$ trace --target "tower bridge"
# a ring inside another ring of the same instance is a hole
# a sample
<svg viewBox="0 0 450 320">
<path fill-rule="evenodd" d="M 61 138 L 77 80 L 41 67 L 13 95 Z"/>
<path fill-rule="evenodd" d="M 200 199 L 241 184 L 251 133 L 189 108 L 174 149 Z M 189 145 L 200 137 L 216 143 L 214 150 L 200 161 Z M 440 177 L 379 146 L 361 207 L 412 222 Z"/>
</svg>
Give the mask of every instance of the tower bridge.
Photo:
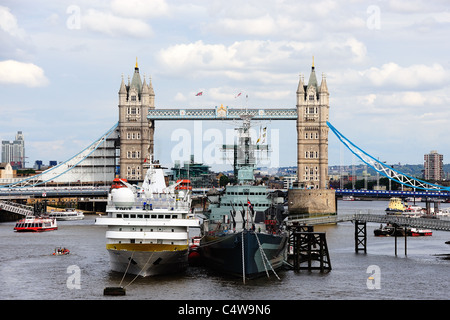
<svg viewBox="0 0 450 320">
<path fill-rule="evenodd" d="M 335 191 L 328 189 L 328 133 L 330 129 L 348 149 L 382 175 L 407 186 L 423 190 L 450 192 L 450 188 L 431 184 L 401 173 L 380 162 L 355 145 L 332 126 L 329 120 L 329 93 L 325 75 L 319 84 L 313 63 L 307 83 L 301 74 L 296 93 L 296 106 L 272 108 L 235 108 L 222 105 L 208 108 L 195 108 L 159 109 L 155 108 L 155 94 L 151 79 L 142 79 L 136 62 L 132 78 L 126 83 L 123 77 L 118 92 L 118 100 L 119 122 L 89 146 L 68 160 L 33 177 L 12 181 L 0 186 L 0 190 L 7 188 L 14 189 L 49 185 L 81 185 L 86 184 L 109 185 L 117 175 L 133 183 L 140 182 L 145 175 L 144 164 L 149 154 L 153 154 L 154 146 L 155 121 L 230 120 L 236 121 L 246 117 L 255 120 L 290 120 L 296 122 L 297 136 L 297 181 L 294 188 L 289 190 L 289 210 L 297 214 L 311 213 L 336 214 Z"/>
</svg>

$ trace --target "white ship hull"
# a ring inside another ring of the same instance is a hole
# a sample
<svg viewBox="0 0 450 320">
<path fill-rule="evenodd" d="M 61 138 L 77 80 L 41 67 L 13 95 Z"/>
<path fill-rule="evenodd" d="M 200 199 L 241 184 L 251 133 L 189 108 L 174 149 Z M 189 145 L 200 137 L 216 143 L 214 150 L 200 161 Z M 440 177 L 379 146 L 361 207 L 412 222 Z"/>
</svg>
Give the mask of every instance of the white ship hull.
<svg viewBox="0 0 450 320">
<path fill-rule="evenodd" d="M 142 276 L 143 277 L 182 272 L 188 267 L 188 250 L 172 251 L 129 251 L 112 249 L 108 249 L 110 260 L 110 266 L 112 271 Z"/>
</svg>

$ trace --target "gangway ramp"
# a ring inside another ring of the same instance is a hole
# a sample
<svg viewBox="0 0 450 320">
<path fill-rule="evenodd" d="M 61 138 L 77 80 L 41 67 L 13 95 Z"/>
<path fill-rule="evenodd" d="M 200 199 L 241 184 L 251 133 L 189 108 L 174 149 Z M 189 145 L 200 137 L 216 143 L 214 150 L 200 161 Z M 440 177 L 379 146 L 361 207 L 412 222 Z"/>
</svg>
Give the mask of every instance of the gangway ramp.
<svg viewBox="0 0 450 320">
<path fill-rule="evenodd" d="M 20 204 L 8 201 L 1 201 L 0 199 L 0 210 L 2 210 L 13 213 L 25 216 L 32 215 L 34 214 L 34 209 L 33 207 Z"/>
</svg>

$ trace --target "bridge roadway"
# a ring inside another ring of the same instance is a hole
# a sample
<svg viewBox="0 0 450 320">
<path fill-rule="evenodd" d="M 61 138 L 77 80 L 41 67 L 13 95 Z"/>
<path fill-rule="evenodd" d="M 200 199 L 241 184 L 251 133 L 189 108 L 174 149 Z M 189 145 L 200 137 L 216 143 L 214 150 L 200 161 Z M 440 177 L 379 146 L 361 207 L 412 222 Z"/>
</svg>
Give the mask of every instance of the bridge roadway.
<svg viewBox="0 0 450 320">
<path fill-rule="evenodd" d="M 433 198 L 450 198 L 450 192 L 446 191 L 401 191 L 379 190 L 374 190 L 352 189 L 335 189 L 336 196 L 353 196 L 376 197 L 405 197 L 403 198 L 410 197 Z"/>
<path fill-rule="evenodd" d="M 8 199 L 31 198 L 33 197 L 38 198 L 43 198 L 78 197 L 106 197 L 111 186 L 100 186 L 94 187 L 90 186 L 82 187 L 76 186 L 78 187 L 40 187 L 18 188 L 0 188 L 0 199 Z"/>
<path fill-rule="evenodd" d="M 404 217 L 397 215 L 389 215 L 365 214 L 358 213 L 358 214 L 338 215 L 310 218 L 302 218 L 299 216 L 289 216 L 289 224 L 297 223 L 301 224 L 310 225 L 333 224 L 341 222 L 356 221 L 365 222 L 386 223 L 395 223 L 404 227 L 404 225 L 415 228 L 421 228 L 445 231 L 450 231 L 450 219 L 413 218 Z"/>
</svg>

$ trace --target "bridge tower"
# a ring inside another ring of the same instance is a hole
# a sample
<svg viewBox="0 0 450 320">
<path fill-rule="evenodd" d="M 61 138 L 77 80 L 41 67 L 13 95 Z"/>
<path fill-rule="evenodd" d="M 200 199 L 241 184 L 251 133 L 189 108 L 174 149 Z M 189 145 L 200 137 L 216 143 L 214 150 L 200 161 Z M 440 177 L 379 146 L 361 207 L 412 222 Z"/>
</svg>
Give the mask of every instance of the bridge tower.
<svg viewBox="0 0 450 320">
<path fill-rule="evenodd" d="M 132 182 L 142 181 L 145 175 L 143 165 L 145 160 L 149 155 L 153 155 L 154 140 L 154 121 L 147 119 L 148 109 L 155 109 L 155 96 L 150 77 L 148 85 L 145 78 L 142 82 L 137 61 L 137 58 L 133 76 L 131 80 L 128 77 L 128 84 L 126 85 L 122 75 L 122 80 L 119 91 L 119 124 L 120 146 L 120 177 Z"/>
<path fill-rule="evenodd" d="M 314 216 L 332 215 L 337 213 L 335 191 L 328 189 L 328 127 L 327 123 L 329 116 L 329 94 L 325 77 L 323 76 L 319 87 L 315 72 L 314 59 L 308 83 L 304 85 L 304 78 L 300 76 L 297 92 L 297 175 L 298 182 L 294 184 L 294 188 L 289 189 L 288 194 L 288 206 L 289 214 L 295 215 L 296 214 Z"/>
<path fill-rule="evenodd" d="M 297 149 L 298 153 L 297 158 L 297 166 L 298 186 L 301 188 L 316 189 L 326 189 L 328 185 L 328 127 L 326 123 L 329 117 L 329 94 L 325 77 L 323 76 L 319 87 L 315 72 L 314 59 L 313 61 L 311 72 L 307 85 L 304 84 L 303 76 L 300 76 L 297 92 L 297 109 L 298 113 L 297 126 Z"/>
</svg>

